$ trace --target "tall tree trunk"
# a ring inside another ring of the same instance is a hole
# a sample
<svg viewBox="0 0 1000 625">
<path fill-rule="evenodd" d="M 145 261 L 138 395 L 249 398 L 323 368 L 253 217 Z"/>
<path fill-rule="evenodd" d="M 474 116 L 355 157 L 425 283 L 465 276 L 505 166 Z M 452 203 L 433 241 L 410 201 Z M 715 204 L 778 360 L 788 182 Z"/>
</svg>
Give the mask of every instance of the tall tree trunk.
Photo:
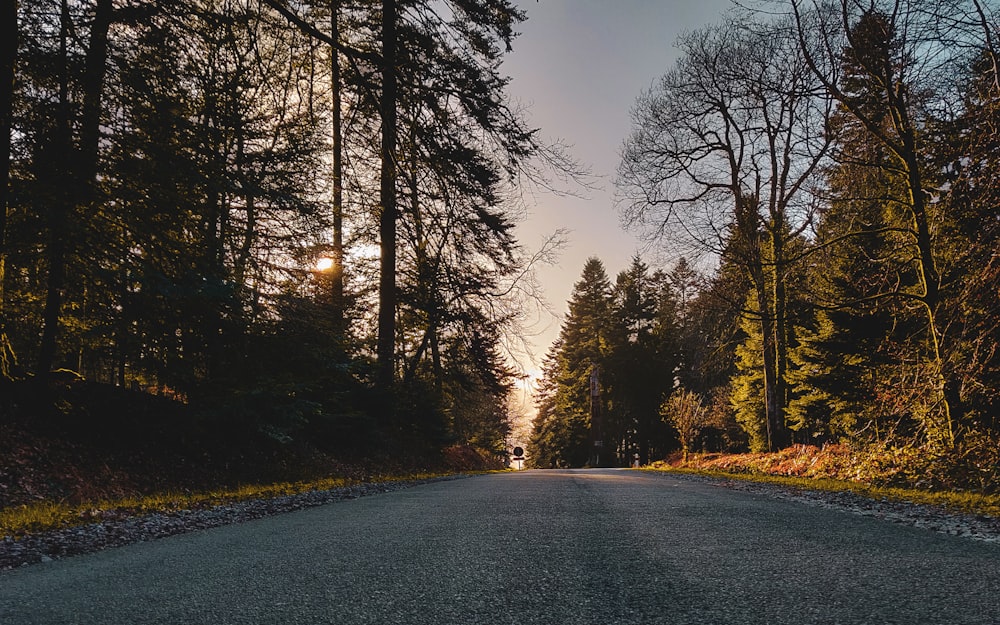
<svg viewBox="0 0 1000 625">
<path fill-rule="evenodd" d="M 409 364 L 405 367 L 403 381 L 407 386 L 411 383 L 428 348 L 437 349 L 437 326 L 438 320 L 437 291 L 430 260 L 427 253 L 428 243 L 426 238 L 420 206 L 418 175 L 414 159 L 409 159 L 414 166 L 409 172 L 408 181 L 410 218 L 413 224 L 414 250 L 416 267 L 417 293 L 418 300 L 414 304 L 417 309 L 426 312 L 427 324 L 424 335 Z M 416 151 L 416 138 L 415 125 L 411 128 L 410 145 L 414 155 Z M 435 383 L 437 383 L 437 369 L 434 370 Z"/>
<path fill-rule="evenodd" d="M 5 25 L 0 33 L 3 43 L 0 49 L 0 106 L 0 166 L 2 166 L 2 180 L 0 180 L 0 379 L 9 379 L 14 375 L 13 371 L 16 366 L 15 356 L 6 333 L 5 285 L 6 253 L 6 237 L 10 189 L 11 139 L 13 120 L 13 102 L 15 67 L 17 52 L 17 0 L 3 0 L 3 21 Z"/>
<path fill-rule="evenodd" d="M 98 169 L 100 134 L 100 122 L 103 98 L 103 89 L 106 75 L 108 48 L 108 36 L 114 13 L 112 0 L 98 0 L 91 29 L 83 79 L 83 102 L 80 132 L 80 143 L 79 174 L 85 195 L 84 201 L 91 205 L 96 198 L 95 186 Z"/>
<path fill-rule="evenodd" d="M 381 212 L 380 221 L 380 269 L 377 354 L 378 362 L 378 384 L 384 388 L 392 386 L 395 375 L 395 316 L 397 299 L 395 276 L 397 209 L 396 204 L 396 116 L 397 82 L 395 63 L 396 29 L 396 0 L 382 0 L 382 70 L 383 89 L 381 99 L 382 127 L 380 189 Z"/>
<path fill-rule="evenodd" d="M 783 443 L 784 419 L 779 396 L 777 351 L 775 342 L 776 332 L 773 305 L 768 292 L 767 278 L 762 266 L 758 276 L 760 280 L 760 286 L 756 288 L 762 335 L 765 397 L 766 427 L 768 451 L 779 451 Z"/>
<path fill-rule="evenodd" d="M 955 381 L 949 380 L 945 366 L 937 315 L 940 298 L 940 276 L 934 256 L 934 242 L 929 223 L 927 203 L 915 130 L 910 119 L 906 91 L 900 86 L 888 92 L 889 107 L 893 124 L 900 141 L 897 156 L 903 163 L 907 176 L 908 192 L 912 215 L 912 223 L 916 233 L 917 263 L 922 292 L 921 296 L 927 319 L 927 329 L 933 363 L 932 382 L 941 411 L 940 419 L 932 417 L 925 425 L 931 443 L 951 450 L 956 441 L 952 410 L 952 402 L 960 400 L 957 392 L 950 391 L 958 386 Z M 961 412 L 960 405 L 955 405 L 956 411 Z"/>
<path fill-rule="evenodd" d="M 72 118 L 69 99 L 68 41 L 72 27 L 67 0 L 63 0 L 61 8 L 60 46 L 61 68 L 59 102 L 56 124 L 54 153 L 57 160 L 56 171 L 61 180 L 49 213 L 49 270 L 42 336 L 37 367 L 38 373 L 46 373 L 54 366 L 58 345 L 58 336 L 68 260 L 70 255 L 71 223 L 77 205 L 92 212 L 97 195 L 95 190 L 99 153 L 101 108 L 106 67 L 109 28 L 113 17 L 112 0 L 99 0 L 91 26 L 89 47 L 86 55 L 82 85 L 83 97 L 79 149 L 74 148 L 72 136 Z"/>
<path fill-rule="evenodd" d="M 332 46 L 331 53 L 333 172 L 333 200 L 332 301 L 334 321 L 334 330 L 342 344 L 346 330 L 345 321 L 344 268 L 343 225 L 343 170 L 342 105 L 342 82 L 339 50 Z M 330 8 L 331 14 L 331 36 L 334 41 L 339 41 L 339 0 L 332 0 Z"/>
<path fill-rule="evenodd" d="M 62 0 L 61 6 L 59 88 L 59 97 L 55 127 L 51 145 L 52 163 L 55 173 L 51 182 L 56 186 L 48 211 L 49 240 L 48 245 L 48 273 L 45 304 L 42 317 L 43 326 L 36 372 L 40 375 L 48 374 L 55 362 L 65 280 L 68 231 L 78 182 L 72 170 L 73 154 L 71 116 L 69 98 L 69 79 L 68 44 L 71 27 L 68 0 Z"/>
<path fill-rule="evenodd" d="M 775 262 L 765 256 L 758 213 L 759 201 L 758 197 L 735 191 L 735 222 L 743 247 L 741 263 L 746 269 L 756 296 L 759 319 L 762 335 L 762 348 L 765 400 L 765 421 L 768 451 L 778 451 L 785 443 L 784 409 L 780 394 L 778 352 L 775 308 L 773 298 L 775 284 L 774 280 Z M 774 242 L 778 237 L 772 233 L 771 253 L 774 254 Z"/>
<path fill-rule="evenodd" d="M 782 217 L 773 224 L 773 289 L 772 296 L 775 364 L 774 378 L 776 406 L 774 416 L 777 427 L 777 437 L 771 444 L 778 448 L 771 451 L 785 447 L 791 442 L 785 420 L 789 399 L 788 386 L 786 382 L 788 359 L 788 341 L 787 296 L 785 284 L 785 273 L 786 269 L 785 258 L 784 218 Z"/>
</svg>

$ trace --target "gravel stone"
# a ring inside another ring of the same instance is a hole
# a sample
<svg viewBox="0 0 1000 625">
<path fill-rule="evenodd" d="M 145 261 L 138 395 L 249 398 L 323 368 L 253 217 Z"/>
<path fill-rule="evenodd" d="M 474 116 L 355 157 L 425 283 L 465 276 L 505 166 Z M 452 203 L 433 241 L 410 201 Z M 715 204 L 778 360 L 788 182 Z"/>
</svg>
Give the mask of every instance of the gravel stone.
<svg viewBox="0 0 1000 625">
<path fill-rule="evenodd" d="M 101 520 L 90 524 L 41 532 L 18 538 L 7 536 L 0 539 L 0 571 L 7 570 L 62 558 L 193 531 L 197 531 L 351 499 L 399 490 L 426 483 L 461 478 L 464 474 L 436 478 L 359 484 L 341 488 L 261 499 L 243 501 L 201 509 L 157 512 L 135 516 L 111 513 Z"/>
<path fill-rule="evenodd" d="M 881 519 L 888 522 L 916 527 L 940 533 L 964 537 L 986 542 L 1000 542 L 1000 518 L 952 511 L 942 507 L 908 502 L 892 501 L 884 498 L 876 500 L 851 492 L 836 492 L 812 490 L 767 483 L 683 474 L 669 474 L 674 478 L 710 482 L 719 487 L 754 493 L 774 498 L 797 502 L 811 506 Z"/>
</svg>

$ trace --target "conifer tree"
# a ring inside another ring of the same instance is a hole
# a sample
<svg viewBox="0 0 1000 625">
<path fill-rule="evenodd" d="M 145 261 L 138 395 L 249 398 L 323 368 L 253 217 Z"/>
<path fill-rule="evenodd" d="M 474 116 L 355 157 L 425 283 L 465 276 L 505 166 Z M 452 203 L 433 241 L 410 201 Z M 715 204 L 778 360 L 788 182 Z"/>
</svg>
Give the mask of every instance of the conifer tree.
<svg viewBox="0 0 1000 625">
<path fill-rule="evenodd" d="M 830 14 L 822 14 L 819 22 L 806 27 L 801 2 L 792 2 L 802 46 L 813 72 L 882 160 L 868 163 L 893 179 L 877 196 L 883 198 L 888 217 L 879 233 L 892 233 L 901 244 L 888 255 L 897 259 L 886 267 L 893 274 L 884 281 L 893 285 L 875 297 L 894 300 L 901 309 L 911 305 L 920 319 L 922 336 L 911 341 L 922 382 L 912 385 L 912 412 L 920 424 L 931 447 L 945 452 L 956 444 L 956 424 L 961 421 L 962 404 L 954 390 L 956 381 L 947 369 L 945 319 L 939 315 L 948 288 L 942 279 L 942 236 L 934 224 L 940 217 L 930 191 L 941 183 L 939 173 L 929 167 L 931 151 L 924 135 L 931 121 L 930 108 L 919 105 L 935 91 L 934 72 L 947 71 L 956 49 L 939 37 L 923 38 L 924 28 L 936 26 L 939 16 L 924 11 L 920 1 L 898 3 L 871 3 L 867 8 L 843 3 Z M 818 49 L 805 43 L 821 23 L 824 45 Z"/>
<path fill-rule="evenodd" d="M 608 427 L 614 434 L 607 437 L 618 441 L 620 461 L 627 466 L 633 453 L 638 453 L 641 464 L 649 463 L 652 454 L 664 454 L 667 435 L 659 415 L 659 405 L 673 389 L 675 372 L 678 367 L 677 351 L 677 299 L 666 276 L 661 272 L 650 274 L 647 265 L 636 255 L 628 269 L 618 273 L 613 291 L 611 342 L 605 372 L 609 387 Z"/>
<path fill-rule="evenodd" d="M 940 128 L 937 159 L 951 185 L 951 193 L 946 197 L 949 220 L 943 226 L 950 240 L 948 251 L 951 259 L 944 278 L 954 285 L 955 295 L 944 304 L 953 345 L 948 352 L 948 367 L 955 374 L 956 383 L 952 388 L 967 410 L 969 427 L 1000 438 L 1000 326 L 1000 259 L 996 252 L 1000 245 L 1000 222 L 997 208 L 1000 204 L 1000 104 L 1000 89 L 996 52 L 984 43 L 982 53 L 975 57 L 968 68 L 962 101 L 963 113 Z"/>
<path fill-rule="evenodd" d="M 736 420 L 747 435 L 751 452 L 768 452 L 768 443 L 765 384 L 763 356 L 763 340 L 759 322 L 752 316 L 757 301 L 751 300 L 747 302 L 748 312 L 740 317 L 740 328 L 744 337 L 735 350 L 735 372 L 731 381 L 731 394 L 729 399 L 736 416 Z"/>
<path fill-rule="evenodd" d="M 547 356 L 538 402 L 538 414 L 535 420 L 532 441 L 533 456 L 537 465 L 583 466 L 591 457 L 590 378 L 594 367 L 606 369 L 611 329 L 611 285 L 602 262 L 593 256 L 587 260 L 580 279 L 575 283 L 569 304 L 569 309 L 561 328 L 559 338 Z"/>
</svg>

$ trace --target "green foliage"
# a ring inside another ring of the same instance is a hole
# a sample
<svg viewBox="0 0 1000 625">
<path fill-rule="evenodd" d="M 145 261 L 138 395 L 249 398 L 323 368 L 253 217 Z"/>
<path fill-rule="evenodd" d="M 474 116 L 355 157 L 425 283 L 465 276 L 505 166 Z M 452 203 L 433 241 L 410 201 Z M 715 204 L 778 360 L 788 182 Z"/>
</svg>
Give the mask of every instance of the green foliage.
<svg viewBox="0 0 1000 625">
<path fill-rule="evenodd" d="M 69 0 L 66 20 L 39 1 L 17 2 L 18 78 L 15 88 L 9 194 L 5 188 L 0 257 L 0 371 L 6 378 L 12 353 L 41 377 L 52 368 L 69 368 L 89 380 L 173 396 L 190 403 L 207 429 L 239 438 L 250 432 L 290 448 L 307 441 L 325 450 L 423 453 L 436 445 L 473 443 L 495 457 L 504 454 L 510 419 L 506 405 L 512 377 L 500 347 L 515 327 L 518 300 L 503 297 L 530 268 L 513 234 L 512 184 L 546 152 L 520 114 L 508 107 L 500 65 L 525 15 L 507 0 L 454 1 L 446 12 L 422 0 L 402 3 L 397 26 L 397 122 L 400 206 L 400 238 L 382 242 L 372 227 L 381 208 L 372 204 L 382 147 L 381 86 L 364 61 L 380 54 L 384 25 L 377 5 L 338 6 L 341 53 L 274 10 L 239 0 L 118 6 Z M 398 387 L 375 393 L 370 347 L 377 330 L 370 314 L 384 303 L 401 325 L 388 338 L 398 357 Z M 331 58 L 343 69 L 339 99 L 345 110 L 341 206 L 330 208 Z M 372 300 L 373 261 L 351 249 L 378 242 L 396 250 L 399 301 Z M 307 3 L 294 10 L 323 33 L 330 20 L 328 3 Z M 313 270 L 318 257 L 335 257 L 348 293 L 334 295 L 333 271 Z M 330 254 L 330 232 L 336 227 L 349 232 L 346 255 Z"/>
<path fill-rule="evenodd" d="M 680 296 L 669 276 L 661 272 L 650 273 L 647 266 L 636 256 L 629 268 L 619 273 L 612 294 L 611 326 L 608 352 L 604 367 L 604 374 L 608 381 L 609 402 L 605 421 L 606 439 L 616 441 L 619 463 L 629 465 L 636 452 L 644 465 L 652 457 L 663 455 L 674 442 L 672 432 L 660 419 L 659 410 L 661 402 L 674 389 L 675 373 L 681 363 L 678 348 Z"/>
<path fill-rule="evenodd" d="M 741 323 L 745 338 L 735 351 L 736 363 L 736 372 L 731 382 L 730 402 L 735 412 L 735 418 L 747 435 L 751 451 L 758 452 L 767 450 L 767 426 L 764 395 L 764 381 L 760 325 L 752 317 L 745 317 Z"/>
<path fill-rule="evenodd" d="M 605 460 L 625 466 L 630 465 L 636 453 L 644 464 L 652 457 L 666 454 L 675 443 L 675 433 L 660 417 L 660 405 L 674 388 L 676 372 L 680 365 L 678 292 L 663 272 L 650 273 L 647 266 L 638 258 L 634 258 L 629 268 L 619 273 L 612 288 L 600 260 L 592 257 L 585 265 L 581 279 L 576 283 L 559 339 L 551 348 L 544 364 L 531 443 L 531 460 L 534 466 L 580 466 L 592 460 L 590 373 L 598 368 L 601 394 L 597 406 Z"/>
<path fill-rule="evenodd" d="M 569 310 L 560 332 L 559 339 L 549 351 L 543 371 L 544 378 L 537 396 L 538 413 L 535 419 L 531 445 L 533 466 L 584 466 L 591 456 L 591 405 L 590 378 L 594 366 L 603 369 L 609 344 L 611 297 L 611 286 L 602 262 L 593 256 L 586 263 L 579 281 L 575 283 L 569 306 Z M 602 387 L 608 382 L 602 373 Z"/>
</svg>

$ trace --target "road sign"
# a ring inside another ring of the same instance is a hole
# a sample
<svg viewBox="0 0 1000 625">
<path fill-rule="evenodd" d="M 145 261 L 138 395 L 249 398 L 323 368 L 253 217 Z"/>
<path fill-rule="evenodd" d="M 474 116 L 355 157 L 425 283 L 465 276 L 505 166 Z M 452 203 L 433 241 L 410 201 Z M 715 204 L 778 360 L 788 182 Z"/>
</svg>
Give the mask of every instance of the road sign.
<svg viewBox="0 0 1000 625">
<path fill-rule="evenodd" d="M 523 457 L 524 453 L 524 451 L 522 447 L 518 446 L 513 449 L 513 456 L 514 454 L 516 460 L 517 458 L 518 457 Z"/>
</svg>

